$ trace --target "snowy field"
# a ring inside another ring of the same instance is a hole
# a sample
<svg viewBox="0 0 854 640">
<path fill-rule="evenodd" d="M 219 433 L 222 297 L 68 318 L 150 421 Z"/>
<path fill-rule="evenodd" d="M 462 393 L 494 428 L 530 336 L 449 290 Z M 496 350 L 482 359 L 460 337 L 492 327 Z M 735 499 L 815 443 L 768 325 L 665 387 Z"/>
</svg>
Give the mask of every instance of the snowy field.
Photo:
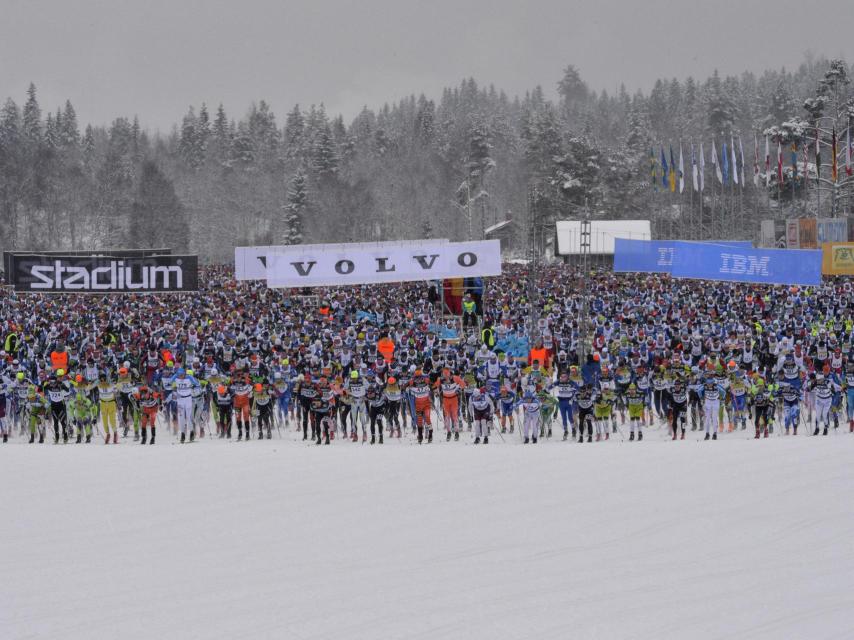
<svg viewBox="0 0 854 640">
<path fill-rule="evenodd" d="M 163 435 L 156 446 L 0 445 L 3 517 L 0 521 L 0 638 L 45 638 L 229 638 L 357 639 L 436 638 L 679 638 L 840 638 L 854 638 L 854 434 L 754 440 L 744 433 L 728 434 L 719 442 L 667 442 L 662 431 L 650 430 L 642 443 L 569 444 L 558 441 L 523 448 L 516 439 L 478 447 L 442 441 L 422 448 L 400 440 L 380 447 L 337 441 L 330 447 L 313 447 L 291 439 L 244 443 L 208 441 L 178 447 Z"/>
</svg>

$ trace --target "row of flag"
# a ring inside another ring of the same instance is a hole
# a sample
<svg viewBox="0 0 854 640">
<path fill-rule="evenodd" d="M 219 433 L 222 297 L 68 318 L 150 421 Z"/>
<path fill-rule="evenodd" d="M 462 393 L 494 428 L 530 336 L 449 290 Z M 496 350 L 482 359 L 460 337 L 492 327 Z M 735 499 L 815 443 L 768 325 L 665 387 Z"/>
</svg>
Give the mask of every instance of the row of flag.
<svg viewBox="0 0 854 640">
<path fill-rule="evenodd" d="M 741 137 L 736 142 L 733 135 L 728 146 L 726 141 L 722 142 L 720 156 L 714 139 L 711 145 L 709 158 L 719 184 L 746 185 L 744 150 Z M 685 175 L 683 150 L 681 142 L 678 149 L 678 162 L 675 157 L 672 144 L 669 149 L 669 163 L 663 144 L 660 150 L 660 159 L 656 158 L 655 150 L 651 147 L 649 155 L 652 187 L 658 189 L 659 180 L 664 190 L 685 192 Z M 690 157 L 692 182 L 694 191 L 704 191 L 706 158 L 704 145 L 701 141 L 698 149 L 691 142 Z M 766 189 L 770 185 L 772 173 L 771 138 L 765 135 L 764 181 Z M 830 178 L 834 183 L 839 181 L 838 152 L 838 138 L 834 127 L 831 142 L 832 151 L 831 174 Z M 760 151 L 758 137 L 754 137 L 753 185 L 758 188 L 761 182 Z M 854 171 L 852 160 L 851 127 L 846 132 L 845 151 L 845 174 L 850 177 Z M 782 185 L 784 170 L 784 152 L 782 143 L 777 141 L 776 172 L 778 181 Z M 815 170 L 817 177 L 821 177 L 821 154 L 819 133 L 817 130 L 815 141 Z M 795 178 L 798 174 L 798 143 L 792 143 L 790 148 L 792 173 Z M 810 144 L 801 144 L 804 176 L 808 175 Z"/>
</svg>

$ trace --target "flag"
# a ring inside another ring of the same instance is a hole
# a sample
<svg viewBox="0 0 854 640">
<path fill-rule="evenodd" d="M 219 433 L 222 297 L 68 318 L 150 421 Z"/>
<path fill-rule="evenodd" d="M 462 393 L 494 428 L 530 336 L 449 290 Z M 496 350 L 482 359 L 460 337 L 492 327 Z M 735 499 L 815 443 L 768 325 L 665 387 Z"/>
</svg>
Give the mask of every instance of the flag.
<svg viewBox="0 0 854 640">
<path fill-rule="evenodd" d="M 756 134 L 754 134 L 754 166 L 753 170 L 754 172 L 753 181 L 754 187 L 758 188 L 759 184 L 760 167 L 759 164 L 759 157 L 758 140 Z"/>
<path fill-rule="evenodd" d="M 765 140 L 765 168 L 766 188 L 770 186 L 770 170 L 771 165 L 769 143 L 769 137 L 766 133 Z"/>
<path fill-rule="evenodd" d="M 691 153 L 692 175 L 692 184 L 694 192 L 699 190 L 699 175 L 696 156 L 694 143 L 692 141 L 691 146 Z"/>
<path fill-rule="evenodd" d="M 721 169 L 717 157 L 716 145 L 713 138 L 711 153 L 711 162 L 715 169 L 715 173 L 719 183 L 722 183 L 723 181 Z"/>
<path fill-rule="evenodd" d="M 679 168 L 678 172 L 679 190 L 680 193 L 683 193 L 685 184 L 684 177 L 684 171 L 683 152 L 681 143 L 680 141 L 679 154 Z"/>
<path fill-rule="evenodd" d="M 676 165 L 672 147 L 672 144 L 669 149 L 670 153 L 670 159 L 669 182 L 670 191 L 675 193 L 676 187 Z"/>
<path fill-rule="evenodd" d="M 741 135 L 739 138 L 739 151 L 741 167 L 741 180 L 742 188 L 746 184 L 745 179 L 744 166 L 745 168 L 744 154 L 743 145 Z"/>
<path fill-rule="evenodd" d="M 851 123 L 849 119 L 847 131 L 846 148 L 846 154 L 845 158 L 846 162 L 845 166 L 846 168 L 846 175 L 850 177 L 854 172 L 854 168 L 852 168 L 851 159 L 852 152 L 851 135 Z"/>
<path fill-rule="evenodd" d="M 733 181 L 735 184 L 739 184 L 739 177 L 737 160 L 735 146 L 734 142 L 734 138 L 735 137 L 731 136 L 731 149 L 732 161 L 733 177 Z"/>
<path fill-rule="evenodd" d="M 798 149 L 797 147 L 797 143 L 793 141 L 791 145 L 791 153 L 792 175 L 793 179 L 797 178 L 797 153 Z"/>
<path fill-rule="evenodd" d="M 700 147 L 699 170 L 699 188 L 702 193 L 704 190 L 704 177 L 705 165 L 704 146 L 701 140 Z"/>
<path fill-rule="evenodd" d="M 650 161 L 651 185 L 654 190 L 657 190 L 657 180 L 656 182 L 657 174 L 657 170 L 653 148 L 651 146 L 649 155 Z"/>
<path fill-rule="evenodd" d="M 777 168 L 778 182 L 782 187 L 783 179 L 783 161 L 782 144 L 781 139 L 778 139 L 778 151 Z"/>
<path fill-rule="evenodd" d="M 838 181 L 838 173 L 837 150 L 837 139 L 836 132 L 834 127 L 832 131 L 832 157 L 831 174 L 831 178 L 834 183 Z"/>
<path fill-rule="evenodd" d="M 818 126 L 816 126 L 815 152 L 816 174 L 817 179 L 820 178 L 821 159 L 820 146 L 820 132 Z"/>
<path fill-rule="evenodd" d="M 722 156 L 721 165 L 723 176 L 723 184 L 727 184 L 729 181 L 729 156 L 727 146 L 724 140 L 722 144 Z"/>
<path fill-rule="evenodd" d="M 668 168 L 665 153 L 664 153 L 663 145 L 661 145 L 660 159 L 662 171 L 662 185 L 666 190 L 667 186 L 667 176 Z"/>
</svg>

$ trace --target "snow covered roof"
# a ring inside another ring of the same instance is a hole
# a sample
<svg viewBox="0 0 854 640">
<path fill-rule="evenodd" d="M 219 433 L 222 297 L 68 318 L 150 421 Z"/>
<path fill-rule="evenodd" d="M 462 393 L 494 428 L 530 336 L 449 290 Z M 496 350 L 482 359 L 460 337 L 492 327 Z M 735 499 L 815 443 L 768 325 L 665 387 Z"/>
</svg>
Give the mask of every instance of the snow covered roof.
<svg viewBox="0 0 854 640">
<path fill-rule="evenodd" d="M 513 224 L 513 219 L 509 220 L 506 220 L 490 226 L 486 228 L 484 232 L 486 236 L 508 227 Z"/>
</svg>

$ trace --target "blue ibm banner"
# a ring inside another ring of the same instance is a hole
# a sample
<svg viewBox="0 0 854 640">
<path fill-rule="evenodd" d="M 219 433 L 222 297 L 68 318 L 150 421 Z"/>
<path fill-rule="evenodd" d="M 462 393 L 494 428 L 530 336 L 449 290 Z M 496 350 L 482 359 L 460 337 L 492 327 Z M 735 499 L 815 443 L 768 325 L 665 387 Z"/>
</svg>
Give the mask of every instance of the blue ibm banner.
<svg viewBox="0 0 854 640">
<path fill-rule="evenodd" d="M 812 286 L 821 284 L 822 251 L 816 250 L 759 249 L 685 242 L 676 242 L 671 271 L 673 277 L 712 280 Z"/>
<path fill-rule="evenodd" d="M 710 243 L 680 243 L 676 241 L 651 241 L 622 239 L 618 238 L 615 241 L 614 272 L 640 272 L 671 273 L 677 243 L 691 246 L 697 244 L 712 244 Z M 747 249 L 752 248 L 752 243 L 748 241 L 714 241 L 717 245 Z"/>
</svg>

